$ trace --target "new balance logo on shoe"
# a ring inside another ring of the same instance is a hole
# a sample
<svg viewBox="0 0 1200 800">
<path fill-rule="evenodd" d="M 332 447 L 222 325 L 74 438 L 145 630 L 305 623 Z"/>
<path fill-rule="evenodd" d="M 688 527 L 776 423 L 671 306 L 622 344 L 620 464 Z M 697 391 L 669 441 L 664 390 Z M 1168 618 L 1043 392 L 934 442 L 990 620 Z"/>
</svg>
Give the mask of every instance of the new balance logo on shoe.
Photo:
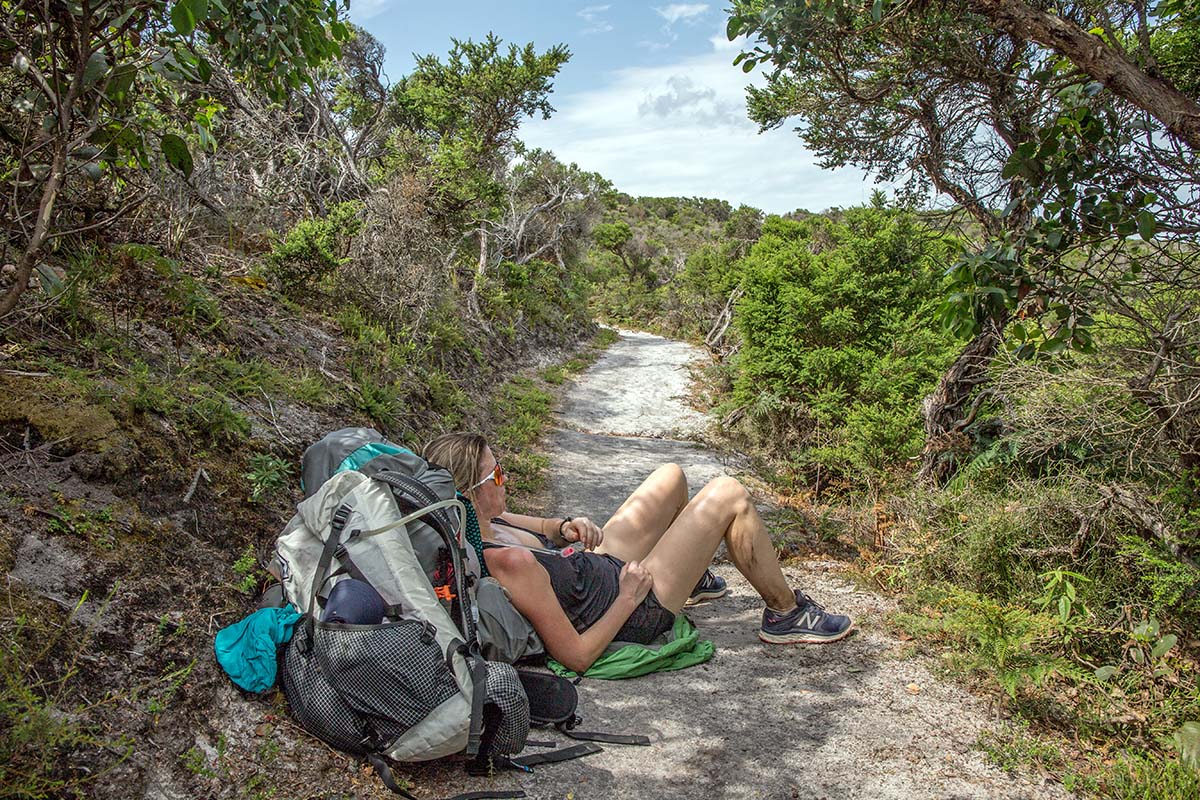
<svg viewBox="0 0 1200 800">
<path fill-rule="evenodd" d="M 814 614 L 810 612 L 805 612 L 798 622 L 798 626 L 802 628 L 815 629 L 820 626 L 823 614 Z"/>
</svg>

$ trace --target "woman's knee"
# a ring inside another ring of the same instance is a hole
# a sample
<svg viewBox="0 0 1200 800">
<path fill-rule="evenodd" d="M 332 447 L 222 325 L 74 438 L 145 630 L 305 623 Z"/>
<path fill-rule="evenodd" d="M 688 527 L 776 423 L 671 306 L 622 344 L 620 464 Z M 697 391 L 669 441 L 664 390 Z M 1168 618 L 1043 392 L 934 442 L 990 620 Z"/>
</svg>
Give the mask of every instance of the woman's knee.
<svg viewBox="0 0 1200 800">
<path fill-rule="evenodd" d="M 686 503 L 688 489 L 686 476 L 682 468 L 676 463 L 667 463 L 657 468 L 652 476 L 655 482 L 677 496 L 681 496 Z"/>
<path fill-rule="evenodd" d="M 705 493 L 710 494 L 724 503 L 734 504 L 739 512 L 745 507 L 749 507 L 751 503 L 751 496 L 743 484 L 734 477 L 723 475 L 711 480 L 705 487 Z"/>
</svg>

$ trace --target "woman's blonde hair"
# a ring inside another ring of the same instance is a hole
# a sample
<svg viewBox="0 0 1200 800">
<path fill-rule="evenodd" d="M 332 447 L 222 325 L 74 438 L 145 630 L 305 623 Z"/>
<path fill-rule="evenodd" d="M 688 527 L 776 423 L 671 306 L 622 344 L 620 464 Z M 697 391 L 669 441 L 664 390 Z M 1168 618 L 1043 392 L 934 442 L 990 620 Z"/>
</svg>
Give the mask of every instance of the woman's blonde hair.
<svg viewBox="0 0 1200 800">
<path fill-rule="evenodd" d="M 474 493 L 466 489 L 477 482 L 480 465 L 485 450 L 488 446 L 487 440 L 481 434 L 457 432 L 442 435 L 429 442 L 424 448 L 423 455 L 427 461 L 449 470 L 459 491 L 469 496 Z"/>
</svg>

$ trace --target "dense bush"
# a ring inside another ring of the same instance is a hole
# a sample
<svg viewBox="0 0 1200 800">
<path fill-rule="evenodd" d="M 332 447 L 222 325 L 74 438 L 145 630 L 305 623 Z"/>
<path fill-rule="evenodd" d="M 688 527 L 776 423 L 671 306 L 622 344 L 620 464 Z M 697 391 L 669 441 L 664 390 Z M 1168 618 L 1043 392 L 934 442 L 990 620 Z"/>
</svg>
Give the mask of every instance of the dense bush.
<svg viewBox="0 0 1200 800">
<path fill-rule="evenodd" d="M 267 259 L 271 273 L 279 282 L 282 289 L 289 294 L 297 294 L 310 289 L 349 261 L 348 256 L 353 238 L 362 229 L 361 213 L 364 207 L 358 202 L 346 202 L 335 205 L 326 216 L 302 221 L 296 224 L 272 250 Z"/>
<path fill-rule="evenodd" d="M 584 266 L 591 288 L 590 304 L 594 314 L 605 321 L 697 341 L 703 340 L 720 320 L 723 308 L 737 283 L 735 264 L 758 235 L 762 216 L 760 210 L 745 205 L 733 210 L 727 202 L 697 198 L 631 198 L 622 194 L 615 199 L 604 222 L 593 229 L 593 247 Z"/>
<path fill-rule="evenodd" d="M 777 469 L 801 482 L 864 481 L 873 487 L 885 471 L 914 453 L 921 442 L 916 406 L 953 355 L 954 340 L 935 326 L 932 310 L 941 271 L 954 243 L 930 231 L 910 214 L 870 208 L 848 210 L 838 222 L 814 216 L 803 221 L 769 218 L 758 241 L 738 266 L 743 295 L 736 305 L 735 323 L 742 347 L 734 358 L 733 392 L 724 409 L 750 443 L 769 455 Z"/>
</svg>

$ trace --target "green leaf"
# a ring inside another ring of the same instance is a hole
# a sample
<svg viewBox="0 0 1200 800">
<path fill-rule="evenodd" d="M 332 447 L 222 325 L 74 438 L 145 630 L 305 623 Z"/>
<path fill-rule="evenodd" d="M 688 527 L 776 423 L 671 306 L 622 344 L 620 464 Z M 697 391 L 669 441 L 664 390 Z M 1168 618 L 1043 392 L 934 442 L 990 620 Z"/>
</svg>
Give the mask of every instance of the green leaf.
<svg viewBox="0 0 1200 800">
<path fill-rule="evenodd" d="M 1040 353 L 1047 355 L 1055 355 L 1065 351 L 1069 343 L 1068 339 L 1056 336 L 1047 340 L 1042 346 L 1038 348 Z"/>
<path fill-rule="evenodd" d="M 743 23 L 742 17 L 738 16 L 731 16 L 727 24 L 726 32 L 728 40 L 732 41 L 740 35 L 741 27 Z"/>
<path fill-rule="evenodd" d="M 1136 664 L 1143 664 L 1145 659 L 1143 651 L 1138 647 L 1130 648 L 1129 655 Z"/>
<path fill-rule="evenodd" d="M 881 20 L 883 8 L 883 0 L 874 0 L 871 12 L 871 15 L 874 22 L 878 22 Z"/>
<path fill-rule="evenodd" d="M 1147 210 L 1143 210 L 1137 214 L 1137 228 L 1139 235 L 1143 240 L 1148 241 L 1154 236 L 1156 229 L 1156 219 L 1152 211 Z"/>
<path fill-rule="evenodd" d="M 83 77 L 83 86 L 89 86 L 94 83 L 108 71 L 108 64 L 103 52 L 97 51 L 92 54 L 85 66 Z"/>
<path fill-rule="evenodd" d="M 50 296 L 54 296 L 60 293 L 64 287 L 62 279 L 47 264 L 38 264 L 35 268 L 38 274 L 39 279 L 43 292 Z"/>
<path fill-rule="evenodd" d="M 207 19 L 209 8 L 209 0 L 187 0 L 194 22 L 195 26 Z"/>
<path fill-rule="evenodd" d="M 1200 722 L 1189 721 L 1184 723 L 1174 737 L 1180 756 L 1180 760 L 1194 769 L 1200 770 Z"/>
<path fill-rule="evenodd" d="M 125 101 L 137 73 L 136 67 L 127 64 L 118 66 L 115 70 L 105 89 L 105 95 L 111 102 L 119 104 Z"/>
<path fill-rule="evenodd" d="M 1178 640 L 1174 634 L 1168 634 L 1160 639 L 1151 651 L 1151 658 L 1158 659 L 1165 655 L 1170 649 L 1174 647 Z"/>
<path fill-rule="evenodd" d="M 196 18 L 192 10 L 188 0 L 178 0 L 171 10 L 170 14 L 172 24 L 176 31 L 183 36 L 188 36 L 193 32 L 196 26 Z"/>
<path fill-rule="evenodd" d="M 1118 667 L 1113 665 L 1108 665 L 1097 668 L 1094 673 L 1098 680 L 1103 682 L 1108 680 L 1118 671 Z"/>
<path fill-rule="evenodd" d="M 190 177 L 194 167 L 193 160 L 185 140 L 177 134 L 168 133 L 163 136 L 161 142 L 163 154 L 169 164 L 180 171 L 186 177 Z"/>
</svg>

